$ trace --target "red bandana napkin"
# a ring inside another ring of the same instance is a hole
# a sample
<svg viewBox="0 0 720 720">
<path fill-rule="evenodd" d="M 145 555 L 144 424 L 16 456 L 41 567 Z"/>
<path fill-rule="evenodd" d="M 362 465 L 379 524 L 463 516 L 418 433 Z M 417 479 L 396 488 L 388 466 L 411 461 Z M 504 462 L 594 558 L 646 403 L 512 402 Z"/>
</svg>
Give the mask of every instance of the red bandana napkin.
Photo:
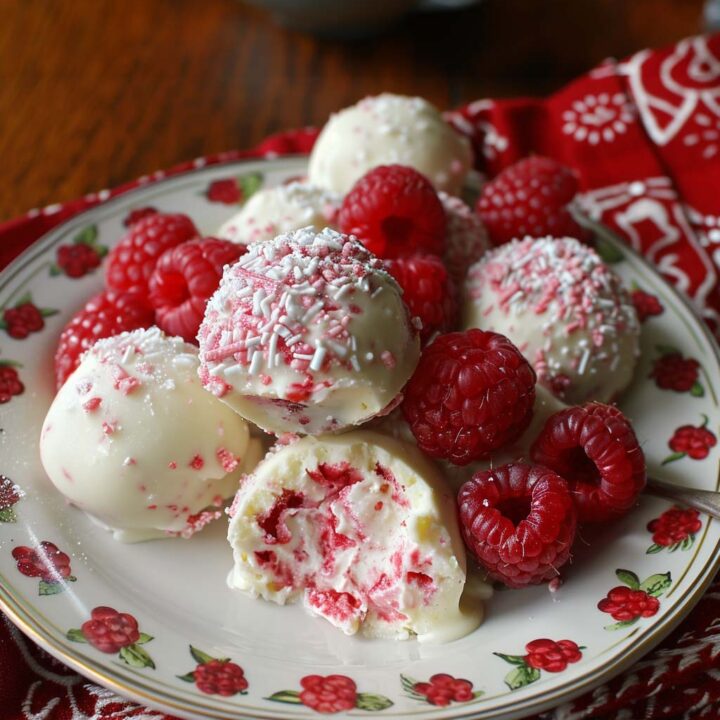
<svg viewBox="0 0 720 720">
<path fill-rule="evenodd" d="M 478 169 L 489 176 L 531 152 L 553 156 L 578 170 L 581 180 L 581 204 L 587 214 L 613 228 L 660 269 L 663 275 L 691 298 L 704 319 L 720 335 L 720 37 L 716 36 L 689 38 L 666 50 L 644 50 L 621 62 L 608 61 L 546 100 L 480 100 L 447 114 L 448 119 L 474 142 Z M 682 625 L 656 651 L 609 683 L 543 716 L 552 720 L 664 718 L 720 718 L 720 584 L 716 582 Z M 86 681 L 33 645 L 0 616 L 0 720 L 152 720 L 167 716 L 123 700 L 110 691 Z M 270 137 L 252 152 L 232 152 L 196 160 L 110 191 L 102 191 L 70 203 L 34 211 L 0 227 L 0 268 L 56 224 L 119 193 L 200 166 L 244 158 L 309 152 L 318 131 L 310 129 Z"/>
</svg>

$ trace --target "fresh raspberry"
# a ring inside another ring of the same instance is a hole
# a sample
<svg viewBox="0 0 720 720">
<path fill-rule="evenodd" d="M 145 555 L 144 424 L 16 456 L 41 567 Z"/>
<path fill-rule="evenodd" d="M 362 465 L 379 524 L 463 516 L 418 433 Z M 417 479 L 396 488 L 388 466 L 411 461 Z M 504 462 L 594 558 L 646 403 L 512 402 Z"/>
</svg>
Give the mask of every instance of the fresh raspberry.
<svg viewBox="0 0 720 720">
<path fill-rule="evenodd" d="M 9 402 L 13 396 L 19 395 L 23 393 L 25 388 L 19 377 L 17 370 L 13 367 L 9 365 L 4 365 L 0 364 L 0 405 Z"/>
<path fill-rule="evenodd" d="M 55 368 L 56 386 L 60 387 L 79 364 L 80 356 L 99 339 L 113 336 L 121 332 L 150 327 L 154 321 L 154 314 L 144 295 L 138 292 L 119 293 L 113 292 L 103 292 L 94 297 L 70 320 L 61 333 L 55 355 Z"/>
<path fill-rule="evenodd" d="M 664 547 L 670 547 L 685 540 L 699 531 L 702 526 L 698 511 L 693 509 L 683 509 L 674 507 L 663 513 L 648 524 L 647 529 L 653 533 L 652 539 L 655 544 Z"/>
<path fill-rule="evenodd" d="M 609 614 L 617 621 L 625 622 L 634 620 L 640 617 L 650 617 L 656 614 L 659 608 L 659 600 L 642 590 L 634 590 L 625 586 L 617 586 L 609 591 L 606 598 L 602 599 L 598 604 L 598 609 Z"/>
<path fill-rule="evenodd" d="M 655 379 L 656 384 L 659 388 L 673 390 L 677 392 L 689 392 L 698 380 L 700 365 L 697 360 L 690 358 L 684 358 L 680 352 L 672 352 L 660 356 L 656 361 L 649 376 Z"/>
<path fill-rule="evenodd" d="M 650 317 L 659 315 L 663 313 L 664 309 L 656 296 L 639 289 L 636 289 L 631 292 L 631 299 L 636 310 L 640 322 L 643 322 Z"/>
<path fill-rule="evenodd" d="M 114 653 L 137 642 L 140 638 L 140 634 L 137 621 L 131 614 L 121 613 L 110 607 L 100 606 L 93 609 L 91 613 L 91 619 L 82 624 L 80 629 L 86 640 L 97 649 L 105 653 Z"/>
<path fill-rule="evenodd" d="M 69 277 L 74 278 L 82 277 L 101 264 L 101 256 L 95 248 L 89 245 L 81 243 L 67 245 L 62 245 L 57 248 L 56 255 L 57 266 Z"/>
<path fill-rule="evenodd" d="M 193 672 L 194 680 L 198 689 L 207 694 L 215 694 L 228 697 L 244 691 L 248 688 L 248 682 L 245 678 L 243 668 L 232 662 L 215 659 L 205 663 L 199 664 Z"/>
<path fill-rule="evenodd" d="M 12 549 L 12 556 L 16 561 L 19 572 L 28 577 L 38 577 L 46 583 L 55 583 L 62 579 L 68 578 L 71 574 L 70 556 L 59 550 L 56 545 L 47 541 L 43 541 L 35 548 L 24 546 L 18 546 Z"/>
<path fill-rule="evenodd" d="M 676 429 L 672 437 L 668 443 L 670 449 L 677 453 L 683 453 L 696 460 L 700 460 L 704 459 L 709 455 L 710 449 L 717 444 L 717 439 L 715 435 L 705 427 L 705 425 L 697 427 L 689 425 L 685 425 Z"/>
<path fill-rule="evenodd" d="M 569 558 L 576 527 L 576 512 L 565 479 L 545 467 L 523 463 L 512 463 L 486 471 L 480 471 L 461 487 L 458 498 L 461 529 L 467 545 L 492 578 L 516 589 L 558 577 L 558 571 Z"/>
<path fill-rule="evenodd" d="M 481 459 L 518 438 L 531 422 L 535 397 L 535 372 L 516 347 L 502 335 L 477 329 L 439 336 L 424 350 L 414 374 L 406 387 L 403 412 L 421 449 L 434 457 L 447 459 L 458 465 L 465 465 L 474 460 Z"/>
<path fill-rule="evenodd" d="M 135 224 L 141 220 L 152 215 L 158 214 L 159 211 L 153 207 L 148 207 L 135 208 L 127 215 L 123 221 L 124 227 L 129 227 Z"/>
<path fill-rule="evenodd" d="M 339 226 L 343 233 L 356 235 L 365 246 L 379 257 L 392 258 L 426 252 L 438 255 L 443 253 L 447 223 L 444 209 L 433 186 L 424 176 L 411 168 L 399 165 L 378 166 L 361 178 L 353 187 L 343 201 L 338 217 Z"/>
<path fill-rule="evenodd" d="M 156 312 L 156 323 L 167 334 L 181 337 L 188 342 L 196 343 L 196 336 L 203 317 L 207 301 L 217 288 L 225 265 L 234 263 L 246 250 L 246 246 L 213 238 L 205 238 L 187 241 L 164 252 L 157 262 L 149 283 L 150 292 L 149 299 Z"/>
<path fill-rule="evenodd" d="M 527 644 L 525 649 L 528 654 L 524 658 L 527 665 L 533 668 L 550 672 L 560 672 L 566 669 L 567 665 L 579 661 L 582 657 L 582 652 L 576 643 L 570 640 L 561 640 L 556 642 L 549 639 L 537 639 Z"/>
<path fill-rule="evenodd" d="M 596 402 L 589 402 L 581 406 L 569 408 L 551 415 L 531 448 L 531 456 L 534 461 L 548 467 L 567 479 L 581 522 L 597 522 L 615 518 L 625 513 L 633 506 L 644 486 L 646 477 L 645 459 L 631 424 L 618 408 Z"/>
<path fill-rule="evenodd" d="M 388 270 L 397 281 L 403 291 L 403 300 L 407 306 L 411 315 L 419 318 L 423 324 L 420 335 L 422 343 L 426 343 L 435 332 L 446 332 L 452 329 L 455 321 L 457 309 L 455 289 L 443 263 L 436 255 L 416 255 L 387 261 Z"/>
<path fill-rule="evenodd" d="M 134 290 L 147 294 L 149 281 L 159 257 L 168 249 L 197 236 L 197 231 L 192 221 L 184 214 L 167 214 L 157 213 L 144 218 L 133 224 L 123 238 L 109 253 L 106 271 L 106 289 L 124 292 Z"/>
<path fill-rule="evenodd" d="M 587 233 L 573 218 L 568 209 L 568 205 L 579 191 L 577 178 L 571 169 L 550 158 L 538 156 L 531 156 L 511 165 L 482 187 L 476 208 L 487 230 L 493 245 L 498 246 L 516 238 L 553 236 L 558 237 L 572 237 L 582 240 L 587 237 Z"/>
<path fill-rule="evenodd" d="M 15 307 L 7 308 L 3 313 L 3 320 L 5 324 L 7 333 L 12 337 L 16 339 L 25 339 L 30 333 L 40 331 L 44 326 L 44 319 L 40 309 L 35 306 L 32 302 L 25 302 Z"/>
<path fill-rule="evenodd" d="M 300 684 L 303 689 L 300 694 L 300 699 L 303 704 L 318 712 L 329 714 L 354 709 L 357 702 L 357 688 L 355 682 L 347 676 L 339 675 L 320 676 L 316 675 L 310 675 L 302 678 Z"/>
</svg>

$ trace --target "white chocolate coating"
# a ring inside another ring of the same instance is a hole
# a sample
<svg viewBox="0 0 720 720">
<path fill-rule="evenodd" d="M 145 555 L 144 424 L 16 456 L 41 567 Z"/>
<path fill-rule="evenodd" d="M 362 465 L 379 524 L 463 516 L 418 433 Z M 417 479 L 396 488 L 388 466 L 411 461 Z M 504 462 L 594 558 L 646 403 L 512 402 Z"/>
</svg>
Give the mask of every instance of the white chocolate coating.
<svg viewBox="0 0 720 720">
<path fill-rule="evenodd" d="M 188 536 L 221 515 L 220 505 L 235 492 L 240 474 L 252 465 L 243 466 L 249 447 L 247 422 L 205 390 L 197 377 L 198 365 L 197 349 L 178 338 L 167 338 L 158 328 L 151 328 L 100 340 L 84 355 L 80 365 L 58 392 L 45 418 L 40 441 L 41 461 L 51 481 L 67 499 L 113 531 L 117 540 L 128 541 L 175 535 Z M 254 450 L 255 463 L 260 454 Z"/>
<path fill-rule="evenodd" d="M 445 210 L 447 221 L 447 228 L 445 250 L 443 259 L 450 275 L 459 288 L 464 281 L 469 267 L 480 259 L 490 248 L 487 232 L 479 216 L 461 199 L 440 191 L 438 195 Z"/>
<path fill-rule="evenodd" d="M 433 466 L 416 448 L 376 433 L 361 431 L 336 436 L 306 437 L 270 453 L 251 476 L 244 480 L 231 508 L 228 539 L 233 549 L 235 565 L 228 579 L 229 586 L 280 604 L 301 600 L 311 613 L 323 617 L 347 634 L 359 632 L 371 637 L 406 638 L 415 634 L 422 640 L 447 641 L 471 632 L 481 622 L 482 602 L 474 601 L 472 611 L 460 611 L 460 598 L 465 582 L 465 550 L 458 529 L 454 496 Z"/>
<path fill-rule="evenodd" d="M 378 165 L 395 164 L 410 166 L 426 176 L 436 188 L 454 195 L 459 194 L 466 176 L 472 165 L 472 150 L 469 141 L 447 124 L 436 108 L 422 98 L 387 94 L 367 97 L 356 104 L 332 115 L 320 134 L 313 148 L 309 162 L 309 181 L 316 185 L 341 194 L 346 194 L 363 175 Z"/>
<path fill-rule="evenodd" d="M 201 373 L 204 385 L 244 417 L 271 433 L 293 432 L 307 434 L 341 430 L 375 416 L 395 401 L 420 358 L 417 331 L 412 327 L 397 284 L 383 269 L 383 264 L 355 240 L 327 228 L 319 233 L 309 227 L 262 244 L 253 244 L 234 266 L 226 268 L 219 288 L 210 300 L 199 332 Z"/>
<path fill-rule="evenodd" d="M 465 287 L 464 308 L 464 329 L 476 327 L 504 334 L 517 345 L 535 369 L 539 381 L 565 402 L 572 404 L 592 399 L 606 403 L 617 397 L 631 381 L 639 350 L 640 327 L 635 309 L 619 278 L 605 265 L 594 250 L 572 238 L 527 239 L 510 242 L 490 252 L 468 271 Z"/>
<path fill-rule="evenodd" d="M 217 237 L 236 243 L 245 245 L 274 239 L 277 235 L 312 225 L 319 230 L 327 226 L 334 227 L 337 213 L 342 201 L 340 196 L 313 186 L 305 182 L 292 182 L 287 184 L 261 190 L 252 195 L 239 212 L 226 221 L 219 229 Z"/>
</svg>

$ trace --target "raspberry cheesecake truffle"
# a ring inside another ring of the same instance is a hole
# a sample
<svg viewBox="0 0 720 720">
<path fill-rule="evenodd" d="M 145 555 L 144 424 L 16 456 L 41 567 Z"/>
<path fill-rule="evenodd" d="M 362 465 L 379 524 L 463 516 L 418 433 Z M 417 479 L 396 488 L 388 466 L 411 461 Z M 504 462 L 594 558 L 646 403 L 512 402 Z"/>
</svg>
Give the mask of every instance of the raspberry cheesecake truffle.
<svg viewBox="0 0 720 720">
<path fill-rule="evenodd" d="M 217 237 L 237 243 L 245 245 L 274 239 L 277 235 L 312 225 L 318 229 L 335 225 L 337 212 L 342 201 L 340 196 L 305 182 L 292 182 L 287 184 L 261 190 L 253 194 L 240 211 L 225 222 L 218 231 Z"/>
<path fill-rule="evenodd" d="M 607 402 L 617 397 L 631 381 L 638 356 L 640 327 L 635 309 L 619 278 L 605 265 L 594 250 L 570 237 L 557 239 L 547 238 L 515 240 L 492 251 L 469 269 L 464 290 L 464 326 L 496 331 L 509 337 L 533 365 L 539 381 L 565 402 L 572 404 L 592 399 Z"/>
<path fill-rule="evenodd" d="M 374 432 L 358 431 L 337 435 L 302 438 L 273 452 L 243 481 L 230 510 L 229 540 L 234 552 L 234 566 L 227 581 L 232 588 L 281 604 L 299 601 L 313 614 L 324 618 L 347 634 L 361 633 L 367 636 L 400 639 L 416 636 L 422 641 L 448 641 L 469 633 L 481 622 L 482 604 L 475 601 L 473 609 L 460 609 L 460 599 L 466 579 L 465 554 L 458 527 L 453 493 L 446 487 L 434 466 L 415 448 Z"/>
<path fill-rule="evenodd" d="M 258 448 L 249 446 L 248 423 L 203 388 L 197 375 L 199 364 L 196 348 L 177 338 L 166 337 L 157 327 L 98 340 L 84 355 L 79 366 L 60 389 L 44 421 L 40 442 L 41 461 L 52 483 L 72 503 L 113 531 L 115 539 L 127 542 L 174 535 L 188 536 L 222 514 L 219 507 L 235 492 L 240 474 L 252 468 L 243 464 L 247 460 L 258 461 Z"/>
<path fill-rule="evenodd" d="M 426 176 L 436 188 L 454 195 L 459 194 L 473 160 L 470 142 L 447 124 L 435 107 L 423 99 L 385 93 L 377 96 L 367 97 L 358 103 L 331 116 L 314 145 L 309 162 L 309 179 L 311 183 L 340 194 L 346 194 L 367 171 L 379 165 L 396 164 L 410 166 Z"/>
<path fill-rule="evenodd" d="M 199 334 L 202 384 L 240 414 L 272 434 L 287 432 L 310 434 L 340 430 L 359 424 L 391 408 L 419 360 L 419 340 L 402 300 L 400 289 L 381 262 L 354 239 L 327 228 L 321 232 L 308 227 L 264 243 L 250 245 L 246 254 L 234 265 L 226 268 L 220 287 L 209 302 Z"/>
</svg>

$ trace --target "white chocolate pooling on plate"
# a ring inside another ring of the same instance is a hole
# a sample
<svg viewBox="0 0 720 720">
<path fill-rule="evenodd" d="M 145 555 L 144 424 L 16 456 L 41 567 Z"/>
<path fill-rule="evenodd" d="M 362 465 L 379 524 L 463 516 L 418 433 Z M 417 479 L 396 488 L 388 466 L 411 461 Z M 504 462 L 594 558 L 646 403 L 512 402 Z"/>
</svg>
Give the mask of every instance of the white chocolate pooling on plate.
<svg viewBox="0 0 720 720">
<path fill-rule="evenodd" d="M 244 417 L 271 433 L 293 432 L 312 433 L 335 431 L 359 424 L 385 410 L 393 402 L 412 373 L 419 357 L 419 339 L 409 320 L 397 283 L 383 268 L 383 264 L 354 239 L 329 229 L 319 232 L 305 228 L 253 246 L 235 265 L 226 268 L 219 288 L 210 300 L 199 333 L 202 383 Z"/>
<path fill-rule="evenodd" d="M 472 165 L 472 149 L 469 141 L 445 122 L 438 110 L 424 99 L 385 93 L 377 96 L 367 97 L 356 104 L 332 115 L 318 137 L 310 156 L 308 175 L 311 183 L 340 194 L 346 194 L 363 175 L 378 165 L 399 164 L 412 167 L 427 177 L 436 189 L 455 195 L 460 193 L 466 176 Z"/>
<path fill-rule="evenodd" d="M 110 530 L 118 540 L 129 541 L 177 535 L 187 537 L 221 515 L 222 502 L 234 494 L 240 474 L 259 460 L 259 445 L 250 447 L 247 423 L 203 388 L 197 375 L 199 365 L 196 348 L 177 338 L 166 337 L 157 327 L 100 340 L 84 355 L 80 364 L 58 392 L 44 420 L 40 443 L 41 460 L 49 478 L 64 496 Z"/>
<path fill-rule="evenodd" d="M 466 575 L 464 547 L 458 529 L 454 496 L 433 466 L 416 448 L 376 433 L 357 431 L 338 436 L 306 437 L 271 452 L 241 486 L 232 505 L 228 539 L 233 549 L 234 567 L 228 578 L 229 586 L 280 604 L 302 600 L 307 609 L 349 634 L 402 639 L 415 635 L 425 641 L 447 641 L 470 633 L 481 621 L 482 603 L 475 599 L 470 609 L 459 608 Z"/>
<path fill-rule="evenodd" d="M 464 328 L 479 328 L 504 334 L 515 343 L 535 369 L 539 381 L 566 403 L 580 403 L 591 399 L 606 403 L 614 399 L 630 384 L 639 351 L 640 326 L 635 309 L 619 278 L 602 261 L 593 249 L 572 238 L 526 239 L 513 241 L 490 252 L 468 270 L 464 294 Z"/>
<path fill-rule="evenodd" d="M 313 226 L 319 230 L 327 226 L 335 226 L 336 216 L 342 201 L 340 196 L 307 183 L 295 181 L 287 184 L 261 190 L 253 194 L 240 211 L 225 222 L 218 231 L 217 237 L 236 243 L 245 245 L 274 239 L 279 234 L 309 226 Z"/>
</svg>

